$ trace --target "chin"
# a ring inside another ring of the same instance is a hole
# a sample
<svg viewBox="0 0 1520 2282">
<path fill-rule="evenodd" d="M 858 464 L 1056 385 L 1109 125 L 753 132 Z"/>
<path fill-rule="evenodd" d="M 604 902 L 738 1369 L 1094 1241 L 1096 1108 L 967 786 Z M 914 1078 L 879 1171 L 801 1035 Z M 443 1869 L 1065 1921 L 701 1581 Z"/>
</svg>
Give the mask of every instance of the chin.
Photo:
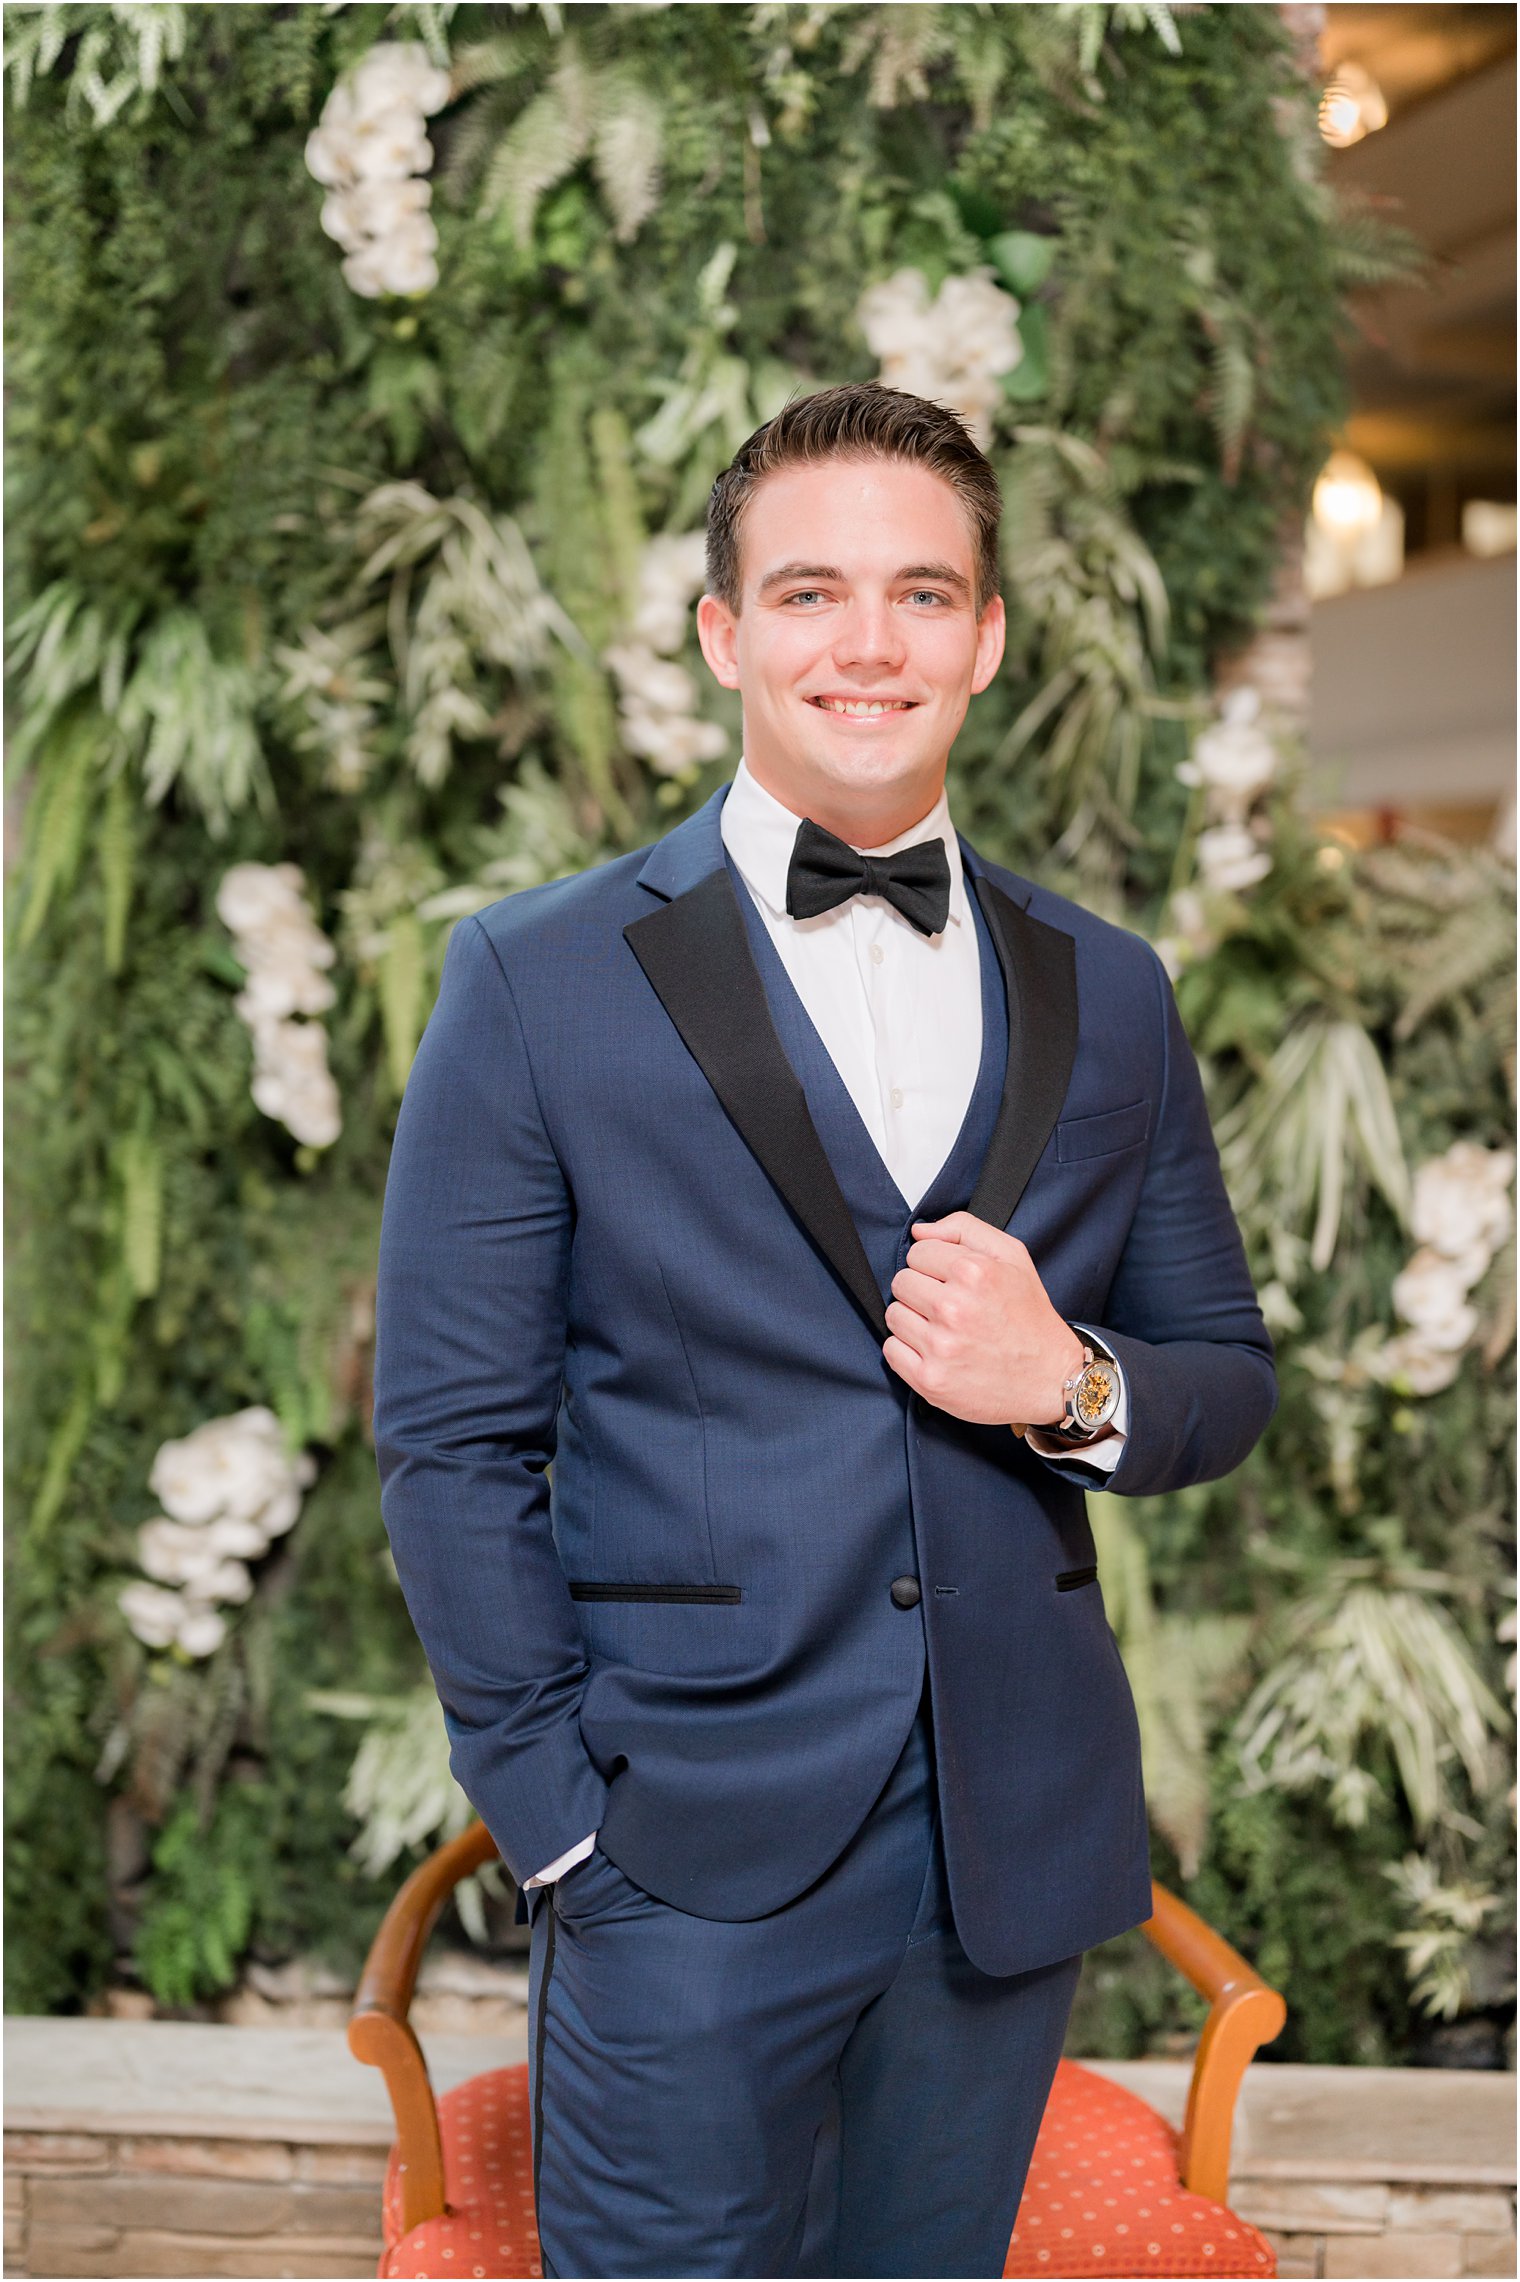
<svg viewBox="0 0 1520 2282">
<path fill-rule="evenodd" d="M 831 784 L 842 788 L 855 787 L 892 788 L 911 784 L 933 772 L 927 754 L 918 747 L 894 746 L 884 739 L 879 744 L 853 751 L 843 751 L 826 739 L 815 746 L 809 757 L 814 770 Z"/>
</svg>

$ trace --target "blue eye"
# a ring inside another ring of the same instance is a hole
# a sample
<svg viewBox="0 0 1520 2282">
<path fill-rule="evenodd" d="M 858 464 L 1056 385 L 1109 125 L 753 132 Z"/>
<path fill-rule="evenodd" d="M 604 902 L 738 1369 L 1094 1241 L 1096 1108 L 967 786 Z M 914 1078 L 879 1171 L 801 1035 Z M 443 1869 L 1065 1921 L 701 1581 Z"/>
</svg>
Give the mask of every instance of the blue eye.
<svg viewBox="0 0 1520 2282">
<path fill-rule="evenodd" d="M 910 599 L 919 600 L 926 599 L 937 604 L 944 602 L 945 598 L 936 590 L 920 589 L 915 591 Z"/>
<path fill-rule="evenodd" d="M 787 597 L 788 602 L 794 602 L 812 599 L 822 599 L 820 590 L 801 590 Z"/>
</svg>

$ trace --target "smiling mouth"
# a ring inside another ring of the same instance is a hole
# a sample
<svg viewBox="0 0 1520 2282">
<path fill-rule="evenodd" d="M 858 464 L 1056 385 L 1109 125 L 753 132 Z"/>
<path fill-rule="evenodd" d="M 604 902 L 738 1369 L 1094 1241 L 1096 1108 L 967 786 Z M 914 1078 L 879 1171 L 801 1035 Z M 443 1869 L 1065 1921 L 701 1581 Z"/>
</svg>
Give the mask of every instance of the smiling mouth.
<svg viewBox="0 0 1520 2282">
<path fill-rule="evenodd" d="M 863 719 L 903 713 L 914 708 L 917 701 L 870 699 L 850 699 L 822 696 L 810 697 L 807 702 L 820 709 L 845 718 Z"/>
</svg>

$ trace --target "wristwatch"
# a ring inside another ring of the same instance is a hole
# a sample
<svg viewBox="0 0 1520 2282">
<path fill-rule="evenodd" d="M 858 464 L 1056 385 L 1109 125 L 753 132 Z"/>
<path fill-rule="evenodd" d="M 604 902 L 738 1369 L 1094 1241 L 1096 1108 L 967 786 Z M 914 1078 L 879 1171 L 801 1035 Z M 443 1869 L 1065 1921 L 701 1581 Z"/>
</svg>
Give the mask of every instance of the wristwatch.
<svg viewBox="0 0 1520 2282">
<path fill-rule="evenodd" d="M 1071 1326 L 1083 1349 L 1083 1363 L 1063 1384 L 1065 1411 L 1060 1421 L 1041 1430 L 1055 1440 L 1077 1449 L 1105 1437 L 1119 1404 L 1122 1384 L 1119 1362 L 1090 1332 L 1083 1332 Z"/>
</svg>

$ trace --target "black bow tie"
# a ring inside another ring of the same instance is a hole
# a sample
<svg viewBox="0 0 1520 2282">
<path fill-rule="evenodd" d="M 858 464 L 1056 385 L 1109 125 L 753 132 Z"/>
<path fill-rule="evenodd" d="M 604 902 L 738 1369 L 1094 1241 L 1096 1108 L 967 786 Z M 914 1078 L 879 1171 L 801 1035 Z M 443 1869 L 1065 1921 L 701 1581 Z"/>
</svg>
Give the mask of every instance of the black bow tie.
<svg viewBox="0 0 1520 2282">
<path fill-rule="evenodd" d="M 786 909 L 795 918 L 812 918 L 862 893 L 884 897 L 924 936 L 942 933 L 949 917 L 950 869 L 943 840 L 935 837 L 880 857 L 866 856 L 806 818 L 799 824 L 787 877 Z"/>
</svg>

